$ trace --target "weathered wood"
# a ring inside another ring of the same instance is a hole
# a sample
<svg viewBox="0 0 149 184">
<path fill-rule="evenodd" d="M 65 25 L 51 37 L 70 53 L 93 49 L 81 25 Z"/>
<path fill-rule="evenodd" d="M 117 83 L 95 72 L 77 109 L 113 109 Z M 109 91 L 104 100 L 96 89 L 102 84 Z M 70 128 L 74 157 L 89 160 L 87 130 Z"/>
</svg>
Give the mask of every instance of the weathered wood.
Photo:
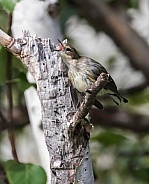
<svg viewBox="0 0 149 184">
<path fill-rule="evenodd" d="M 70 89 L 70 85 L 67 74 L 67 69 L 65 65 L 62 61 L 60 57 L 58 57 L 57 52 L 53 52 L 54 44 L 51 44 L 50 39 L 42 39 L 35 36 L 30 36 L 29 32 L 25 31 L 23 37 L 24 38 L 12 39 L 10 41 L 11 43 L 7 45 L 3 45 L 8 49 L 15 55 L 21 59 L 24 64 L 28 67 L 28 69 L 34 78 L 37 85 L 37 91 L 41 104 L 42 118 L 45 140 L 51 159 L 49 164 L 52 172 L 51 183 L 54 184 L 69 184 L 76 183 L 93 184 L 94 180 L 93 175 L 88 145 L 90 130 L 92 127 L 87 120 L 87 124 L 84 119 L 86 115 L 90 109 L 98 92 L 106 84 L 108 76 L 105 74 L 101 74 L 97 81 L 90 90 L 94 94 L 87 94 L 84 100 L 81 104 L 77 112 L 77 110 L 72 99 L 73 94 Z"/>
<path fill-rule="evenodd" d="M 0 29 L 0 43 L 5 47 L 9 47 L 9 46 L 12 42 L 13 38 L 12 37 L 8 35 Z"/>
<path fill-rule="evenodd" d="M 28 33 L 24 33 L 24 35 L 22 43 L 26 43 L 21 51 L 21 58 L 23 62 L 28 68 L 30 72 L 33 76 L 36 82 L 37 86 L 37 91 L 41 102 L 42 116 L 43 127 L 44 129 L 45 140 L 51 157 L 50 166 L 52 173 L 52 184 L 70 183 L 74 183 L 75 176 L 77 167 L 79 166 L 83 158 L 88 141 L 88 139 L 85 128 L 83 126 L 79 125 L 73 133 L 74 134 L 70 135 L 68 130 L 70 125 L 67 115 L 72 113 L 76 111 L 71 96 L 69 82 L 67 76 L 67 70 L 60 57 L 58 57 L 56 52 L 51 52 L 52 45 L 49 39 L 42 39 L 35 37 L 30 36 Z"/>
</svg>

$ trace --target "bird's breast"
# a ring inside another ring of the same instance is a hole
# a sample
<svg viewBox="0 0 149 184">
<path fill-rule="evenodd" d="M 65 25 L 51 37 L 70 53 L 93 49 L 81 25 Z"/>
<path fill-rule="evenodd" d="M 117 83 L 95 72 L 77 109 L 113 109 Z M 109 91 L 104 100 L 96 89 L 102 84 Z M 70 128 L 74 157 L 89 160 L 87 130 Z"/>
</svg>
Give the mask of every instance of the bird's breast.
<svg viewBox="0 0 149 184">
<path fill-rule="evenodd" d="M 71 82 L 74 87 L 75 88 L 80 92 L 85 92 L 93 83 L 93 82 L 88 76 L 85 72 L 78 72 L 80 71 L 75 72 L 69 71 L 68 74 L 69 78 Z"/>
</svg>

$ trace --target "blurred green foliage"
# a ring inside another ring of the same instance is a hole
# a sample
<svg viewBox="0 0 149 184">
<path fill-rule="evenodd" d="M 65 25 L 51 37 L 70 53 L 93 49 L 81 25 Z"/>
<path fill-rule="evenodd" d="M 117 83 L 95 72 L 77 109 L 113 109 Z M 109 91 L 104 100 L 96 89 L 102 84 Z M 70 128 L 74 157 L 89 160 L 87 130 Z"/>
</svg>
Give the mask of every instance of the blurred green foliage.
<svg viewBox="0 0 149 184">
<path fill-rule="evenodd" d="M 0 0 L 0 4 L 4 10 L 6 10 L 8 12 L 12 13 L 14 9 L 15 4 L 20 1 L 18 0 Z"/>
<path fill-rule="evenodd" d="M 20 104 L 24 103 L 24 96 L 23 94 L 25 90 L 29 87 L 33 85 L 28 82 L 26 77 L 27 69 L 19 59 L 12 55 L 11 57 L 12 67 L 12 80 L 10 81 L 7 80 L 7 73 L 8 51 L 6 49 L 0 46 L 0 99 L 6 99 L 6 97 L 4 97 L 8 94 L 6 93 L 7 83 L 12 83 L 13 95 L 13 99 L 14 105 L 22 105 Z M 0 0 L 0 28 L 5 31 L 7 32 L 9 25 L 10 13 L 12 12 L 15 5 L 18 1 L 19 0 L 10 0 L 4 1 L 6 0 Z M 1 100 L 0 103 L 1 106 L 6 103 L 5 100 Z"/>
<path fill-rule="evenodd" d="M 123 143 L 123 141 L 127 138 L 125 137 L 121 134 L 115 133 L 111 131 L 110 131 L 106 130 L 108 131 L 102 132 L 93 138 L 92 139 L 92 140 L 96 140 L 106 147 L 107 146 L 116 145 L 114 144 L 118 145 L 122 143 Z"/>
<path fill-rule="evenodd" d="M 5 83 L 7 79 L 6 76 L 7 76 L 6 71 L 7 65 L 6 67 L 7 55 L 7 50 L 5 48 L 1 48 L 0 51 L 0 85 L 4 84 Z"/>
<path fill-rule="evenodd" d="M 10 52 L 1 46 L 0 47 L 0 109 L 4 109 L 7 108 L 6 105 L 8 100 L 7 97 L 7 84 L 11 82 L 13 97 L 13 105 L 15 106 L 19 106 L 23 104 L 25 105 L 24 100 L 24 91 L 33 84 L 29 83 L 26 78 L 27 69 L 22 63 L 21 61 L 11 54 L 11 58 L 10 56 Z M 11 184 L 30 184 L 34 183 L 38 184 L 46 184 L 46 176 L 45 172 L 41 167 L 30 164 L 16 163 L 13 161 L 9 161 L 5 163 L 6 164 L 2 163 L 1 162 L 0 177 L 0 183 L 5 184 L 9 182 Z M 17 1 L 9 0 L 0 0 L 0 28 L 6 32 L 9 28 L 9 22 L 11 22 L 9 19 L 11 18 L 10 14 L 11 14 Z M 12 79 L 10 80 L 7 79 L 8 73 L 9 72 L 8 67 L 8 63 L 9 58 L 11 60 L 12 68 L 11 66 Z M 5 170 L 7 177 L 8 182 L 5 182 L 4 175 L 3 177 L 4 174 L 2 170 L 2 165 L 4 164 L 5 165 Z M 0 161 L 3 162 L 1 159 Z"/>
<path fill-rule="evenodd" d="M 114 4 L 112 5 L 117 4 L 127 7 L 125 8 L 138 8 L 139 6 L 139 4 L 140 0 L 123 0 L 125 1 L 121 0 L 108 0 L 110 4 Z"/>
<path fill-rule="evenodd" d="M 101 130 L 97 129 L 95 131 L 95 136 L 93 133 L 91 140 L 91 146 L 93 163 L 96 180 L 96 184 L 100 183 L 105 184 L 125 184 L 123 183 L 132 184 L 149 184 L 149 174 L 148 176 L 149 168 L 149 151 L 148 147 L 149 145 L 148 140 L 149 136 L 145 134 L 141 135 L 136 134 L 131 132 L 114 129 L 107 130 L 106 128 Z"/>
<path fill-rule="evenodd" d="M 69 4 L 64 0 L 59 2 L 61 2 L 61 7 L 60 20 L 61 28 L 64 35 L 65 33 L 65 25 L 70 17 L 76 14 L 77 14 L 77 10 Z"/>
</svg>

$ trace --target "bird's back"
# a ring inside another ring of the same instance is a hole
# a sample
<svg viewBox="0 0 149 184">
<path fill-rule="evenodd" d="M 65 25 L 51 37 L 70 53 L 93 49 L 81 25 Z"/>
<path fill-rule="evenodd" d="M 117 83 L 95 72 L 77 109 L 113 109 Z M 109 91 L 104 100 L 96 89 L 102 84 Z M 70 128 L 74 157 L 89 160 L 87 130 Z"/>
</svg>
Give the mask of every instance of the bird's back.
<svg viewBox="0 0 149 184">
<path fill-rule="evenodd" d="M 91 83 L 96 81 L 98 77 L 99 77 L 101 73 L 105 73 L 108 74 L 107 70 L 98 62 L 94 60 L 87 57 L 82 57 L 78 60 L 81 60 L 77 63 L 81 63 L 82 61 L 82 66 L 85 66 L 81 68 L 79 68 L 79 69 L 85 72 L 86 71 L 88 71 L 88 78 L 90 78 L 91 82 Z M 98 95 L 102 95 L 104 93 L 108 94 L 113 100 L 116 104 L 122 103 L 120 102 L 122 101 L 126 103 L 129 101 L 126 99 L 118 92 L 117 87 L 112 77 L 109 75 L 108 81 L 103 90 L 102 89 Z"/>
</svg>

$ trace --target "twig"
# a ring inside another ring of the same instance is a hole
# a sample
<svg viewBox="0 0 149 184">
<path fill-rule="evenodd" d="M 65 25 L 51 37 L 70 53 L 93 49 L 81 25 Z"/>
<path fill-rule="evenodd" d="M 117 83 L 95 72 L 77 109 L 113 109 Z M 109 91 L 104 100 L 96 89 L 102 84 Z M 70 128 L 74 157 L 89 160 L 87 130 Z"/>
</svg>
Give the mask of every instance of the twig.
<svg viewBox="0 0 149 184">
<path fill-rule="evenodd" d="M 15 39 L 4 32 L 0 29 L 0 44 L 6 48 L 17 57 L 20 58 L 21 54 L 21 45 L 25 43 L 22 43 L 22 39 Z"/>
<path fill-rule="evenodd" d="M 91 109 L 90 113 L 91 119 L 91 124 L 92 122 L 94 126 L 98 126 L 114 128 L 119 128 L 123 130 L 127 129 L 137 133 L 148 133 L 149 131 L 149 116 L 136 113 L 129 112 L 121 109 L 121 110 L 117 108 L 112 107 L 110 108 L 105 108 L 102 112 L 95 108 Z M 100 118 L 100 122 L 99 120 Z"/>
<path fill-rule="evenodd" d="M 2 127 L 7 128 L 8 126 L 8 124 L 7 119 L 6 119 L 0 109 L 0 117 L 2 121 L 1 120 Z M 1 129 L 0 128 L 0 130 L 1 130 Z"/>
<path fill-rule="evenodd" d="M 0 109 L 0 132 L 7 129 L 10 125 L 12 129 L 20 129 L 27 125 L 28 123 L 29 125 L 29 119 L 27 111 L 26 106 L 24 106 L 20 105 L 22 106 L 13 107 L 13 124 L 9 125 L 11 124 L 8 124 L 7 120 L 8 116 L 8 111 L 5 109 Z"/>
<path fill-rule="evenodd" d="M 15 143 L 15 138 L 13 130 L 11 126 L 13 123 L 13 105 L 12 88 L 12 83 L 8 83 L 7 85 L 8 89 L 8 95 L 7 93 L 8 97 L 8 124 L 10 124 L 10 126 L 8 126 L 7 131 L 8 131 L 8 135 L 11 146 L 12 153 L 14 160 L 18 162 L 19 161 L 18 159 Z M 7 79 L 8 81 L 12 79 L 12 55 L 8 50 L 7 52 Z M 12 15 L 10 14 L 8 15 L 9 19 L 8 29 L 7 31 L 10 36 L 11 34 L 11 29 L 12 19 Z"/>
<path fill-rule="evenodd" d="M 13 38 L 4 32 L 0 29 L 0 43 L 5 47 L 9 47 L 9 44 L 10 46 L 13 40 Z"/>
<path fill-rule="evenodd" d="M 97 93 L 106 85 L 108 78 L 108 74 L 102 73 L 101 73 L 94 85 L 93 85 L 90 90 L 89 88 L 90 93 L 86 93 L 85 97 L 83 101 L 77 111 L 73 117 L 72 121 L 70 125 L 71 132 L 72 130 L 73 132 L 78 123 L 80 123 L 82 119 L 84 119 L 86 115 L 87 115 L 93 104 L 95 100 Z"/>
<path fill-rule="evenodd" d="M 104 111 L 103 111 L 93 108 L 91 108 L 90 113 L 91 119 L 91 123 L 95 126 L 107 127 L 118 128 L 123 130 L 127 129 L 134 132 L 139 133 L 148 133 L 149 131 L 149 116 L 137 113 L 127 112 L 126 110 L 112 107 L 110 108 L 106 108 L 105 106 Z M 12 128 L 16 129 L 20 129 L 29 124 L 29 120 L 27 110 L 25 106 L 17 106 L 19 107 L 15 107 L 13 111 L 13 118 L 14 122 L 13 123 Z M 6 118 L 7 120 L 8 112 L 4 109 L 0 111 L 0 131 L 7 130 L 5 129 L 9 126 L 5 123 Z M 2 118 L 1 113 L 2 111 L 2 114 L 5 119 L 4 121 Z M 4 116 L 5 114 L 5 118 Z M 99 120 L 100 118 L 100 122 Z"/>
<path fill-rule="evenodd" d="M 140 92 L 141 91 L 142 91 L 148 87 L 149 85 L 149 81 L 146 80 L 144 81 L 140 84 L 138 84 L 134 86 L 132 86 L 126 89 L 120 90 L 119 90 L 121 94 L 125 95 L 125 94 L 129 95 L 133 95 Z"/>
</svg>

